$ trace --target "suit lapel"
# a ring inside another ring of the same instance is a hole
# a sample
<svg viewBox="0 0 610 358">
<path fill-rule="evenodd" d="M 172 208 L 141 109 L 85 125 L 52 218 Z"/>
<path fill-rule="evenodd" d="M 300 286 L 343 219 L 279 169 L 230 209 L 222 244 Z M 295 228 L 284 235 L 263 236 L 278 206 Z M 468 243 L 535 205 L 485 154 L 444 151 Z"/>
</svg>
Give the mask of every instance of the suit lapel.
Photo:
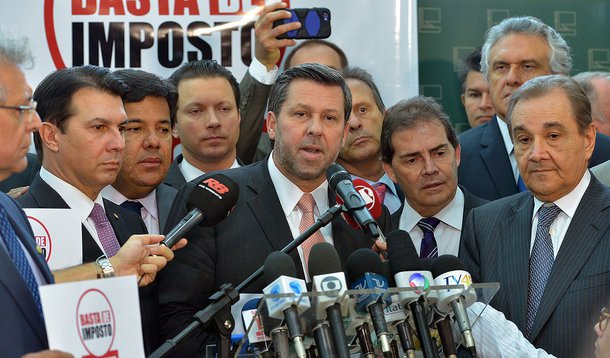
<svg viewBox="0 0 610 358">
<path fill-rule="evenodd" d="M 529 192 L 520 196 L 515 202 L 511 204 L 511 212 L 510 216 L 506 218 L 501 228 L 501 232 L 500 253 L 499 257 L 503 262 L 500 269 L 502 271 L 500 276 L 507 279 L 501 283 L 508 306 L 509 318 L 525 333 L 526 323 L 527 291 L 529 272 L 529 254 L 533 205 L 533 197 Z"/>
<path fill-rule="evenodd" d="M 172 203 L 177 193 L 175 189 L 163 183 L 157 187 L 156 194 L 156 199 L 158 211 L 159 221 L 159 229 L 161 233 L 165 232 L 167 221 Z"/>
<path fill-rule="evenodd" d="M 498 197 L 504 197 L 514 194 L 518 192 L 516 184 L 511 175 L 507 175 L 507 173 L 512 173 L 512 169 L 498 124 L 499 118 L 495 117 L 484 130 L 481 141 L 481 145 L 485 147 L 480 152 L 481 158 L 490 174 L 491 178 L 498 193 Z"/>
<path fill-rule="evenodd" d="M 533 341 L 540 332 L 568 288 L 591 255 L 610 226 L 610 220 L 608 213 L 604 211 L 610 204 L 610 198 L 596 179 L 592 177 L 592 181 L 581 201 L 566 233 L 555 261 L 541 301 L 533 327 L 530 340 Z"/>
</svg>

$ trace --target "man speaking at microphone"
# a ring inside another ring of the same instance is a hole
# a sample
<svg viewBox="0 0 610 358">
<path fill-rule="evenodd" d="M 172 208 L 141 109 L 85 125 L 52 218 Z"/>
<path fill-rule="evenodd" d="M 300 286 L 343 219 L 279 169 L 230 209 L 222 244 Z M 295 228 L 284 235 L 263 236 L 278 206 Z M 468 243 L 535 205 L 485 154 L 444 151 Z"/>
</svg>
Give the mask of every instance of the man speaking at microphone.
<svg viewBox="0 0 610 358">
<path fill-rule="evenodd" d="M 193 321 L 192 315 L 209 304 L 208 297 L 226 283 L 237 285 L 263 264 L 265 259 L 271 252 L 280 250 L 307 228 L 335 202 L 335 193 L 330 190 L 325 172 L 336 159 L 348 131 L 346 123 L 351 110 L 351 95 L 345 82 L 339 73 L 325 66 L 316 64 L 304 64 L 284 72 L 272 87 L 269 99 L 269 110 L 266 121 L 269 135 L 275 142 L 274 150 L 266 159 L 252 165 L 222 172 L 238 184 L 240 195 L 234 210 L 226 220 L 210 228 L 195 227 L 186 237 L 192 239 L 191 249 L 176 253 L 175 263 L 159 278 L 162 335 L 165 339 L 173 337 Z M 372 243 L 363 233 L 352 228 L 339 217 L 328 226 L 316 232 L 291 254 L 296 264 L 299 278 L 308 278 L 306 270 L 309 251 L 314 244 L 326 241 L 334 244 L 344 265 L 350 253 L 359 248 L 370 247 Z M 200 330 L 175 348 L 174 356 L 188 357 L 203 351 L 207 336 Z M 191 188 L 197 184 L 196 180 L 185 185 L 178 194 L 167 227 L 172 227 L 187 214 L 186 201 Z M 261 279 L 248 286 L 248 292 L 261 292 L 264 285 Z M 379 219 L 382 229 L 389 216 L 385 210 L 385 215 Z"/>
</svg>

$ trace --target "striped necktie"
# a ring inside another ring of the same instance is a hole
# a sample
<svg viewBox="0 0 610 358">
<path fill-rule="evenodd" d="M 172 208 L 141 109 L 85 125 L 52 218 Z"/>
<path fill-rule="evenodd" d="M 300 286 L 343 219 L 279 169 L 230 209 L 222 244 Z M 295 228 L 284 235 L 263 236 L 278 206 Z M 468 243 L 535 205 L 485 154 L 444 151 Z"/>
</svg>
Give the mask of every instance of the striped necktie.
<svg viewBox="0 0 610 358">
<path fill-rule="evenodd" d="M 420 252 L 420 258 L 438 257 L 438 250 L 437 243 L 434 236 L 434 231 L 437 226 L 440 222 L 440 220 L 434 217 L 430 217 L 426 218 L 422 218 L 416 225 L 423 231 L 423 238 L 421 243 Z"/>
</svg>

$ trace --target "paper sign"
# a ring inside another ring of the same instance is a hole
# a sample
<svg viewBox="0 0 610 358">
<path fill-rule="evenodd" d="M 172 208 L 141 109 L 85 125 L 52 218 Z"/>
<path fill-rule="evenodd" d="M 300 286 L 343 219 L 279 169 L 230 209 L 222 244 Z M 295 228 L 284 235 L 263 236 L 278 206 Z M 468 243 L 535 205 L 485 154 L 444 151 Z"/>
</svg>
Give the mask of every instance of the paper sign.
<svg viewBox="0 0 610 358">
<path fill-rule="evenodd" d="M 79 217 L 73 209 L 40 209 L 24 209 L 32 228 L 37 245 L 42 251 L 51 270 L 61 269 L 81 264 L 82 262 L 82 226 Z"/>
<path fill-rule="evenodd" d="M 56 349 L 68 352 L 79 358 L 144 357 L 143 343 L 137 285 L 135 276 L 120 277 L 40 286 L 40 294 L 50 349 Z"/>
</svg>

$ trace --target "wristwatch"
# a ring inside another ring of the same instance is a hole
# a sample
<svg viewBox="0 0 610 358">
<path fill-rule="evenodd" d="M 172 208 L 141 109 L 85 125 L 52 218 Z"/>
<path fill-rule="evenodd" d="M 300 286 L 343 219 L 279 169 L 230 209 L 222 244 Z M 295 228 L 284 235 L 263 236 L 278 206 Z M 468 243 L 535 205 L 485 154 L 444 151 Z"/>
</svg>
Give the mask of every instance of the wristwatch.
<svg viewBox="0 0 610 358">
<path fill-rule="evenodd" d="M 97 276 L 98 280 L 100 278 L 108 278 L 113 277 L 115 276 L 115 272 L 108 258 L 104 255 L 98 257 L 96 261 L 97 266 L 102 270 L 98 270 Z"/>
</svg>

